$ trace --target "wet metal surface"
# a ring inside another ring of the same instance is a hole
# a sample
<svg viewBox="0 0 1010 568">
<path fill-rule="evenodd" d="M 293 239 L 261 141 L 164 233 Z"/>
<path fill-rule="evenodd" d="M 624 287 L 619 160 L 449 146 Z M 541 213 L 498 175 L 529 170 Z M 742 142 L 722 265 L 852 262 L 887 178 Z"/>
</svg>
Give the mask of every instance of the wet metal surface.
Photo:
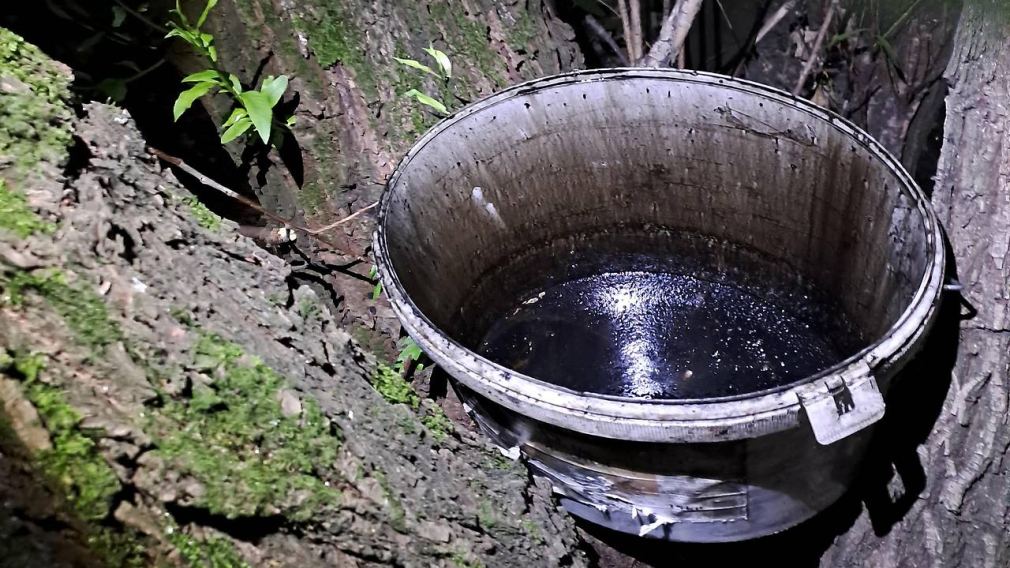
<svg viewBox="0 0 1010 568">
<path fill-rule="evenodd" d="M 478 350 L 490 359 L 525 374 L 578 391 L 641 398 L 701 398 L 741 394 L 780 386 L 813 374 L 837 362 L 843 355 L 831 340 L 823 321 L 839 314 L 802 293 L 772 295 L 768 290 L 751 284 L 719 282 L 678 274 L 642 271 L 601 272 L 524 294 L 519 302 L 491 326 Z"/>
</svg>

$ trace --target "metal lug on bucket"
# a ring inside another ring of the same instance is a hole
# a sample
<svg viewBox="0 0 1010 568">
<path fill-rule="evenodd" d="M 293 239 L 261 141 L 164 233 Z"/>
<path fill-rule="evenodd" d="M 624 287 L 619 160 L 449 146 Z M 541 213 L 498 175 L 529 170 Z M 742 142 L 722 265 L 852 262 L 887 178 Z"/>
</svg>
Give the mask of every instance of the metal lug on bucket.
<svg viewBox="0 0 1010 568">
<path fill-rule="evenodd" d="M 847 379 L 840 376 L 831 377 L 821 387 L 798 395 L 818 443 L 825 445 L 833 443 L 859 431 L 882 418 L 885 411 L 885 404 L 874 377 L 868 373 L 868 367 L 866 373 Z"/>
</svg>

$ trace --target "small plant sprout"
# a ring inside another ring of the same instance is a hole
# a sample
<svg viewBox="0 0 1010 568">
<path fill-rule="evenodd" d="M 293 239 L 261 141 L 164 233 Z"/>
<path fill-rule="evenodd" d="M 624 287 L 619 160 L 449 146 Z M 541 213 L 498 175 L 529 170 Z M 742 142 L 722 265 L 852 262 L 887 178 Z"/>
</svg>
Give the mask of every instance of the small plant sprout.
<svg viewBox="0 0 1010 568">
<path fill-rule="evenodd" d="M 412 361 L 418 361 L 423 354 L 423 352 L 412 337 L 406 336 L 398 341 L 399 352 L 394 365 L 394 370 L 402 376 L 408 371 Z M 425 367 L 418 363 L 412 371 L 419 372 Z"/>
<path fill-rule="evenodd" d="M 369 280 L 375 282 L 374 287 L 370 296 L 373 301 L 376 301 L 381 296 L 382 290 L 382 284 L 378 277 L 378 270 L 376 266 L 372 265 L 368 275 Z"/>
<path fill-rule="evenodd" d="M 245 134 L 251 127 L 265 144 L 279 144 L 278 128 L 290 128 L 294 123 L 294 116 L 290 117 L 282 122 L 275 116 L 274 109 L 281 100 L 288 86 L 288 76 L 266 76 L 259 89 L 244 89 L 238 77 L 221 69 L 218 65 L 218 59 L 213 35 L 202 31 L 202 27 L 218 0 L 208 0 L 198 19 L 192 23 L 184 14 L 177 0 L 175 9 L 171 12 L 175 19 L 169 22 L 171 29 L 166 38 L 176 37 L 184 41 L 210 62 L 211 67 L 183 78 L 181 83 L 193 85 L 178 96 L 173 109 L 173 116 L 176 121 L 189 109 L 196 100 L 205 95 L 219 93 L 227 94 L 232 98 L 235 108 L 222 126 L 221 143 L 228 143 Z"/>
<path fill-rule="evenodd" d="M 398 63 L 436 77 L 445 82 L 449 81 L 452 77 L 452 65 L 448 55 L 430 45 L 425 51 L 436 63 L 438 71 L 416 60 L 394 57 Z M 443 102 L 413 87 L 403 95 L 414 99 L 418 102 L 431 108 L 443 115 L 448 114 L 448 110 Z"/>
</svg>

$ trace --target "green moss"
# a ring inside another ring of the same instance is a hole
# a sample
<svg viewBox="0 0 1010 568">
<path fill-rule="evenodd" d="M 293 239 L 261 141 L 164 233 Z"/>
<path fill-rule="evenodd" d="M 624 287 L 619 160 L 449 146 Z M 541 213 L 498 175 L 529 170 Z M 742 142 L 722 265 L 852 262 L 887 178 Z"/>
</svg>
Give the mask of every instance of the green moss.
<svg viewBox="0 0 1010 568">
<path fill-rule="evenodd" d="M 313 299 L 307 297 L 300 300 L 298 306 L 298 313 L 303 320 L 307 320 L 315 318 L 321 313 L 321 309 L 317 302 Z"/>
<path fill-rule="evenodd" d="M 510 47 L 514 50 L 519 50 L 523 49 L 532 52 L 529 48 L 536 35 L 536 30 L 534 22 L 528 10 L 520 9 L 517 12 L 516 22 L 513 25 L 508 27 L 508 36 Z"/>
<path fill-rule="evenodd" d="M 540 529 L 539 525 L 528 519 L 523 519 L 521 522 L 521 526 L 525 534 L 538 541 L 543 541 L 543 535 Z"/>
<path fill-rule="evenodd" d="M 231 517 L 263 515 L 281 511 L 295 520 L 306 520 L 325 507 L 336 506 L 340 493 L 324 479 L 335 460 L 340 441 L 313 400 L 302 401 L 302 416 L 283 416 L 277 394 L 284 385 L 283 378 L 256 358 L 245 355 L 241 347 L 212 334 L 202 334 L 194 349 L 193 366 L 215 376 L 210 385 L 194 385 L 190 396 L 167 399 L 152 427 L 157 439 L 157 452 L 183 473 L 191 475 L 203 485 L 205 490 L 196 503 L 213 513 Z"/>
<path fill-rule="evenodd" d="M 459 568 L 483 568 L 484 565 L 480 562 L 476 560 L 472 560 L 469 556 L 461 552 L 455 552 L 451 558 L 454 565 Z"/>
<path fill-rule="evenodd" d="M 325 191 L 320 183 L 312 181 L 306 183 L 299 192 L 299 202 L 308 214 L 314 214 L 323 211 L 327 200 Z"/>
<path fill-rule="evenodd" d="M 353 70 L 356 81 L 369 98 L 375 98 L 377 93 L 375 80 L 370 65 L 366 60 L 362 47 L 364 40 L 364 35 L 354 20 L 351 12 L 338 2 L 317 3 L 316 14 L 294 18 L 293 23 L 296 30 L 305 34 L 311 49 L 322 68 L 328 68 L 339 62 L 346 67 Z"/>
<path fill-rule="evenodd" d="M 0 177 L 0 230 L 9 232 L 20 238 L 26 238 L 36 233 L 51 234 L 55 229 L 55 225 L 41 220 L 28 206 L 25 197 L 21 194 L 8 188 L 4 180 Z"/>
<path fill-rule="evenodd" d="M 420 405 L 420 399 L 409 383 L 402 378 L 396 371 L 387 365 L 379 363 L 372 378 L 372 385 L 378 393 L 389 402 L 395 404 L 405 404 L 415 409 Z"/>
<path fill-rule="evenodd" d="M 66 156 L 66 149 L 71 139 L 70 127 L 72 116 L 69 106 L 70 96 L 69 85 L 71 78 L 69 72 L 63 71 L 34 46 L 4 28 L 0 28 L 0 82 L 7 86 L 0 90 L 0 163 L 7 162 L 13 167 L 4 175 L 11 181 L 18 182 L 29 175 L 39 162 L 46 161 L 56 164 L 62 163 Z"/>
<path fill-rule="evenodd" d="M 199 225 L 204 228 L 213 231 L 217 231 L 221 226 L 221 217 L 215 214 L 196 198 L 192 196 L 186 196 L 182 200 L 189 208 L 192 215 Z"/>
<path fill-rule="evenodd" d="M 378 471 L 374 471 L 372 475 L 379 483 L 383 490 L 385 499 L 387 503 L 389 518 L 389 522 L 393 529 L 404 534 L 408 533 L 406 523 L 406 512 L 402 504 L 392 490 L 384 474 Z"/>
<path fill-rule="evenodd" d="M 122 335 L 118 326 L 109 319 L 108 312 L 102 299 L 89 288 L 78 283 L 68 284 L 63 274 L 57 271 L 37 271 L 35 272 L 18 272 L 8 279 L 0 279 L 7 301 L 17 306 L 22 303 L 26 292 L 34 292 L 43 298 L 65 321 L 80 343 L 101 354 L 109 344 L 121 339 Z"/>
<path fill-rule="evenodd" d="M 239 555 L 232 543 L 225 539 L 217 537 L 211 537 L 203 539 L 199 539 L 184 533 L 173 527 L 169 539 L 187 565 L 196 568 L 243 568 L 249 566 Z"/>
<path fill-rule="evenodd" d="M 489 530 L 496 526 L 498 520 L 494 510 L 494 507 L 490 501 L 483 499 L 479 504 L 477 514 L 480 526 L 485 530 Z"/>
<path fill-rule="evenodd" d="M 100 521 L 108 516 L 113 497 L 120 487 L 117 477 L 107 462 L 97 453 L 95 441 L 84 435 L 78 428 L 81 417 L 66 401 L 64 395 L 57 387 L 41 382 L 39 376 L 45 365 L 45 359 L 39 355 L 14 352 L 5 358 L 6 370 L 22 379 L 25 396 L 36 409 L 51 438 L 52 448 L 41 452 L 35 457 L 43 473 L 59 487 L 77 514 L 85 521 Z"/>
<path fill-rule="evenodd" d="M 190 312 L 186 309 L 178 307 L 172 307 L 169 311 L 170 316 L 182 324 L 188 327 L 192 327 L 195 323 Z"/>
<path fill-rule="evenodd" d="M 496 451 L 495 452 L 487 454 L 484 460 L 483 464 L 485 468 L 490 469 L 509 470 L 516 466 L 517 463 L 503 456 L 500 452 Z"/>
<path fill-rule="evenodd" d="M 134 530 L 128 529 L 121 532 L 103 526 L 95 527 L 87 539 L 88 546 L 104 560 L 106 566 L 120 568 L 145 568 L 152 565 L 147 553 L 146 537 Z"/>
<path fill-rule="evenodd" d="M 453 425 L 452 423 L 441 408 L 434 405 L 427 409 L 426 413 L 421 419 L 421 421 L 431 434 L 434 439 L 439 442 L 443 441 L 453 430 Z"/>
<path fill-rule="evenodd" d="M 81 417 L 67 402 L 64 394 L 58 387 L 41 381 L 40 376 L 45 367 L 45 360 L 41 355 L 14 351 L 0 353 L 0 370 L 21 379 L 25 396 L 33 405 L 50 435 L 52 447 L 30 457 L 33 465 L 40 473 L 65 499 L 75 516 L 84 521 L 88 546 L 108 566 L 139 568 L 149 565 L 146 537 L 131 529 L 118 530 L 102 524 L 109 516 L 114 496 L 121 488 L 114 471 L 99 453 L 96 442 L 79 429 Z M 0 414 L 0 447 L 15 439 L 16 435 L 9 427 L 4 416 Z"/>
<path fill-rule="evenodd" d="M 485 24 L 469 18 L 465 12 L 456 4 L 448 0 L 432 3 L 429 8 L 431 16 L 443 25 L 447 35 L 445 39 L 451 60 L 458 66 L 468 66 L 477 70 L 476 75 L 490 79 L 499 87 L 505 85 L 506 81 L 501 69 L 501 62 L 489 47 L 488 32 Z M 458 80 L 462 78 L 462 74 L 454 73 Z"/>
</svg>

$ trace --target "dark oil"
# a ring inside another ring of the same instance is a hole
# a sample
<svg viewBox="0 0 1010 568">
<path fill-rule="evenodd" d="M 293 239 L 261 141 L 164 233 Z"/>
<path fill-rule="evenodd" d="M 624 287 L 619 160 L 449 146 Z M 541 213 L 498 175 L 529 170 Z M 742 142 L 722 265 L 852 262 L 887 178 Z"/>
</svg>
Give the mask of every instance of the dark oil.
<svg viewBox="0 0 1010 568">
<path fill-rule="evenodd" d="M 846 337 L 849 328 L 838 310 L 802 289 L 784 290 L 727 278 L 725 274 L 716 278 L 650 270 L 618 270 L 553 281 L 550 285 L 524 293 L 512 306 L 493 318 L 477 349 L 481 354 L 498 363 L 541 380 L 579 391 L 636 398 L 689 399 L 737 395 L 789 384 L 827 368 L 848 355 L 852 337 Z"/>
</svg>

